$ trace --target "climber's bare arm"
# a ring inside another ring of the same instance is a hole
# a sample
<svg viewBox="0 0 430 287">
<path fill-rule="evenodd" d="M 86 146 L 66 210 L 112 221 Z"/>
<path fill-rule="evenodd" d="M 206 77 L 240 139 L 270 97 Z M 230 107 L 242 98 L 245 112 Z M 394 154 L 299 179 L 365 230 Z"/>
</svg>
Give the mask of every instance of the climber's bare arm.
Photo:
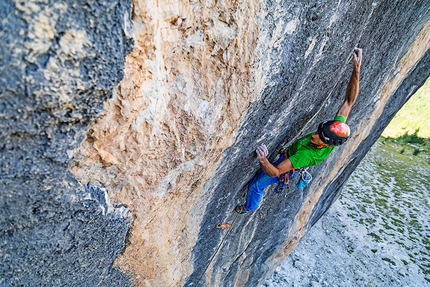
<svg viewBox="0 0 430 287">
<path fill-rule="evenodd" d="M 279 177 L 280 175 L 293 169 L 293 167 L 289 159 L 285 159 L 276 167 L 270 163 L 271 162 L 267 159 L 268 151 L 267 146 L 263 144 L 258 147 L 256 151 L 258 160 L 259 160 L 262 170 L 270 177 Z"/>
<path fill-rule="evenodd" d="M 356 100 L 359 92 L 360 69 L 362 60 L 362 49 L 355 47 L 353 55 L 353 69 L 351 77 L 349 82 L 347 88 L 344 101 L 336 115 L 342 116 L 347 119 L 352 107 Z"/>
</svg>

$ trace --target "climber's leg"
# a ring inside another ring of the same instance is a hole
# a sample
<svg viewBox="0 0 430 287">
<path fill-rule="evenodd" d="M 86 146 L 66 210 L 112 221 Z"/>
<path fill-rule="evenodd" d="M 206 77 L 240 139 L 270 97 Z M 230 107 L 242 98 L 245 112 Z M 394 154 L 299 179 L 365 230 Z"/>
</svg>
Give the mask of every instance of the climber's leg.
<svg viewBox="0 0 430 287">
<path fill-rule="evenodd" d="M 264 194 L 265 188 L 279 181 L 279 177 L 270 177 L 261 170 L 251 181 L 248 186 L 248 190 L 246 203 L 243 211 L 252 211 L 258 208 L 260 202 Z"/>
</svg>

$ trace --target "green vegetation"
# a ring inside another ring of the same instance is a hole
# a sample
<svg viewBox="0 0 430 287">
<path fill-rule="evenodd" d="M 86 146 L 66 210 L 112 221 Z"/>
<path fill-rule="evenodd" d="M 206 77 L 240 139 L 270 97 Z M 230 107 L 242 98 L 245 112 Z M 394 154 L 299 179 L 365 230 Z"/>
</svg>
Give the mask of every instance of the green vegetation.
<svg viewBox="0 0 430 287">
<path fill-rule="evenodd" d="M 387 127 L 382 134 L 382 143 L 394 142 L 402 146 L 398 153 L 407 155 L 418 156 L 423 152 L 430 155 L 430 76 L 425 83 L 409 100 L 396 115 Z M 430 164 L 430 158 L 427 163 Z"/>
<path fill-rule="evenodd" d="M 421 138 L 430 139 L 430 76 L 421 88 L 415 93 L 395 116 L 382 135 L 383 137 L 398 138 L 407 135 L 416 135 L 416 137 Z"/>
<path fill-rule="evenodd" d="M 430 154 L 430 76 L 424 84 L 409 100 L 395 116 L 391 122 L 384 131 L 382 135 L 382 143 L 394 142 L 401 145 L 401 149 L 397 151 L 402 155 L 422 156 L 423 151 L 428 157 Z M 430 165 L 430 158 L 426 160 Z"/>
<path fill-rule="evenodd" d="M 417 135 L 419 131 L 418 129 L 412 134 L 405 134 L 396 138 L 382 138 L 382 143 L 385 144 L 389 142 L 394 142 L 402 147 L 397 151 L 401 154 L 407 154 L 416 156 L 423 152 L 430 154 L 430 138 L 423 138 Z M 382 167 L 381 163 L 377 164 Z"/>
<path fill-rule="evenodd" d="M 424 279 L 430 283 L 430 237 L 428 233 L 428 202 L 429 190 L 428 176 L 430 169 L 430 139 L 420 136 L 421 127 L 417 127 L 408 134 L 404 129 L 401 135 L 396 138 L 381 138 L 372 148 L 367 156 L 357 168 L 347 184 L 348 194 L 355 196 L 346 201 L 349 209 L 355 208 L 353 214 L 358 214 L 353 220 L 366 227 L 368 238 L 375 244 L 369 248 L 379 260 L 383 260 L 388 266 L 401 267 L 412 264 L 418 266 L 424 275 Z M 384 253 L 377 243 L 385 242 L 399 249 L 399 253 L 410 257 L 399 256 L 391 257 L 390 252 Z M 361 205 L 365 205 L 367 213 L 363 212 Z M 396 286 L 396 282 L 390 285 Z"/>
<path fill-rule="evenodd" d="M 426 139 L 418 136 L 419 129 L 417 129 L 413 134 L 409 134 L 407 133 L 397 138 L 397 139 L 406 143 L 414 144 L 418 144 L 422 145 L 426 144 Z"/>
<path fill-rule="evenodd" d="M 369 235 L 376 241 L 374 242 L 380 243 L 378 242 L 382 242 L 382 238 L 378 235 L 372 232 L 367 235 Z"/>
<path fill-rule="evenodd" d="M 389 258 L 385 257 L 381 259 L 395 266 L 396 264 L 394 261 Z"/>
<path fill-rule="evenodd" d="M 421 151 L 419 148 L 415 148 L 413 152 L 413 156 L 414 154 L 415 156 L 419 154 Z"/>
</svg>

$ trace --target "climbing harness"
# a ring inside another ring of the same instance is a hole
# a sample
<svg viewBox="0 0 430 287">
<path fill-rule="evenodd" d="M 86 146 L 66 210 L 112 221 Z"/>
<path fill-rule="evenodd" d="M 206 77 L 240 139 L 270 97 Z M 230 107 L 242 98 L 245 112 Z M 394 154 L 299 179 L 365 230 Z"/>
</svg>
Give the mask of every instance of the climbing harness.
<svg viewBox="0 0 430 287">
<path fill-rule="evenodd" d="M 287 177 L 285 173 L 283 174 L 282 174 L 277 185 L 275 189 L 275 193 L 280 194 L 286 189 L 284 188 L 289 188 L 289 177 Z"/>
<path fill-rule="evenodd" d="M 302 189 L 308 185 L 312 179 L 312 177 L 310 173 L 304 168 L 302 168 L 298 170 L 292 170 L 287 173 L 282 174 L 280 178 L 276 188 L 275 189 L 275 193 L 280 194 L 285 190 L 285 188 L 289 189 L 290 185 L 289 184 L 290 180 L 291 180 L 299 176 L 299 180 L 296 185 L 297 189 Z"/>
<path fill-rule="evenodd" d="M 199 278 L 195 286 L 198 286 L 199 283 L 209 267 L 212 262 L 219 251 L 225 240 L 228 235 L 232 229 L 234 224 L 238 218 L 240 214 L 241 213 L 237 213 L 236 216 L 233 221 L 228 223 L 218 224 L 217 228 L 228 228 L 228 230 L 221 241 L 218 247 L 212 256 L 209 262 Z M 242 207 L 243 210 L 244 206 L 244 204 Z"/>
<path fill-rule="evenodd" d="M 312 178 L 311 174 L 307 171 L 307 168 L 301 168 L 299 169 L 295 169 L 288 171 L 290 172 L 285 173 L 280 176 L 279 181 L 275 189 L 275 193 L 280 194 L 287 188 L 288 189 L 290 188 L 289 181 L 299 176 L 299 180 L 296 186 L 299 190 L 305 187 L 309 184 L 312 179 Z M 288 156 L 288 149 L 284 145 L 279 152 L 280 155 L 278 159 L 276 160 L 275 165 L 277 165 Z"/>
</svg>

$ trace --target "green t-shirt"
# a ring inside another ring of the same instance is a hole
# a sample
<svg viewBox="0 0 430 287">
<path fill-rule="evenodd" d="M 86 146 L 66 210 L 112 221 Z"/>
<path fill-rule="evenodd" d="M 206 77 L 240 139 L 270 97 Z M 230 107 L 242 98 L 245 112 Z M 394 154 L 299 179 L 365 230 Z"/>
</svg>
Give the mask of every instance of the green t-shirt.
<svg viewBox="0 0 430 287">
<path fill-rule="evenodd" d="M 311 167 L 319 164 L 326 159 L 335 148 L 335 146 L 330 146 L 322 148 L 317 148 L 311 145 L 311 136 L 315 133 L 311 133 L 301 138 L 294 142 L 288 150 L 288 156 L 292 164 L 295 169 Z M 334 119 L 345 123 L 347 121 L 341 116 L 336 116 Z"/>
</svg>

